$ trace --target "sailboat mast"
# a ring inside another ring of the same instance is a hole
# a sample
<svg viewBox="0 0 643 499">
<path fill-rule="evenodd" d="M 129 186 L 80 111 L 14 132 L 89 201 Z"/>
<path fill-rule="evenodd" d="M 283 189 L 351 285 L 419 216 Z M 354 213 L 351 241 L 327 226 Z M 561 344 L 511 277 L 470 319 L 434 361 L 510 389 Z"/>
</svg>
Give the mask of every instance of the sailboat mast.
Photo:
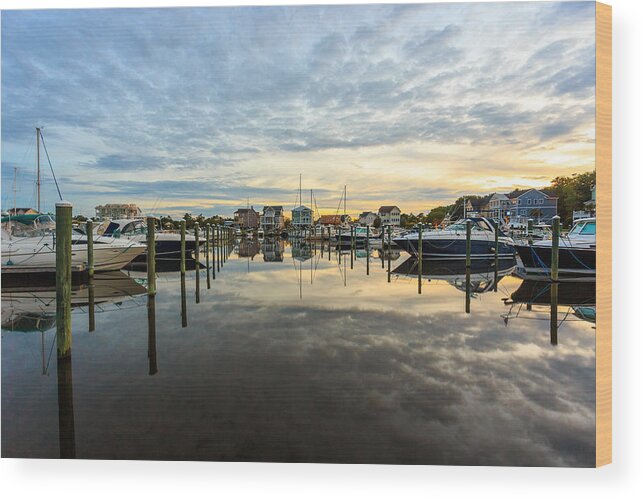
<svg viewBox="0 0 643 499">
<path fill-rule="evenodd" d="M 16 213 L 16 203 L 17 183 L 17 167 L 14 167 L 13 191 L 13 200 L 14 216 Z"/>
<path fill-rule="evenodd" d="M 346 184 L 344 187 L 344 215 L 346 215 L 346 201 L 347 203 L 346 196 L 347 191 L 346 188 Z"/>
<path fill-rule="evenodd" d="M 37 176 L 36 182 L 37 186 L 37 210 L 39 214 L 41 210 L 40 201 L 41 203 L 40 194 L 40 184 L 41 186 L 40 179 L 40 128 L 36 127 L 36 154 Z"/>
</svg>

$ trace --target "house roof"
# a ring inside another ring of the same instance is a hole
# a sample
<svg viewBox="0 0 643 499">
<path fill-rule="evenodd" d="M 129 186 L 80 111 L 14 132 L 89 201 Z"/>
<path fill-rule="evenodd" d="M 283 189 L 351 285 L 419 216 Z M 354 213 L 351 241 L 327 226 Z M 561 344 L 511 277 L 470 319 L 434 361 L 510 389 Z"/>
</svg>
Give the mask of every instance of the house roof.
<svg viewBox="0 0 643 499">
<path fill-rule="evenodd" d="M 263 209 L 264 213 L 267 209 L 271 209 L 275 211 L 283 211 L 283 206 L 279 205 L 267 205 L 263 207 Z"/>
<path fill-rule="evenodd" d="M 364 211 L 366 212 L 362 212 L 359 216 L 359 218 L 361 218 L 365 217 L 369 215 L 377 216 L 377 214 L 373 212 L 369 211 Z"/>
<path fill-rule="evenodd" d="M 301 205 L 297 207 L 292 209 L 292 211 L 305 211 L 305 210 L 313 212 L 312 211 L 312 209 L 306 206 L 302 205 Z"/>
<path fill-rule="evenodd" d="M 389 213 L 395 209 L 396 209 L 399 211 L 400 211 L 399 207 L 395 206 L 381 206 L 378 211 L 380 213 Z"/>
<path fill-rule="evenodd" d="M 553 196 L 549 195 L 541 189 L 530 188 L 528 189 L 517 189 L 508 194 L 509 199 L 516 199 L 523 196 L 525 194 L 529 192 L 534 191 L 539 192 L 549 199 L 557 199 L 557 196 Z"/>
<path fill-rule="evenodd" d="M 340 224 L 342 221 L 342 216 L 340 215 L 321 215 L 319 219 L 318 218 L 318 223 L 323 224 Z"/>
<path fill-rule="evenodd" d="M 259 214 L 252 208 L 241 208 L 236 211 L 235 214 L 241 214 L 252 213 Z"/>
<path fill-rule="evenodd" d="M 493 193 L 490 198 L 490 200 L 495 197 L 496 199 L 501 200 L 509 200 L 509 198 L 506 194 L 500 193 Z"/>
</svg>

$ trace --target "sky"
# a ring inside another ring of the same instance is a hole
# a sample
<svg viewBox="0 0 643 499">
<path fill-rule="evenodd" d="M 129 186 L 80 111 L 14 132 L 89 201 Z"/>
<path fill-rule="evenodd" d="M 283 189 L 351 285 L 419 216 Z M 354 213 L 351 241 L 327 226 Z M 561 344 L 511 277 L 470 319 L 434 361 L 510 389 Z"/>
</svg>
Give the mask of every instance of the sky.
<svg viewBox="0 0 643 499">
<path fill-rule="evenodd" d="M 428 212 L 432 207 L 453 202 L 458 196 L 548 185 L 552 177 L 594 170 L 595 112 L 595 35 L 593 2 L 525 2 L 388 5 L 2 11 L 2 46 L 2 209 L 14 206 L 14 193 L 17 206 L 35 206 L 35 127 L 40 125 L 63 198 L 74 203 L 74 212 L 92 216 L 96 204 L 137 203 L 145 213 L 182 216 L 185 212 L 230 215 L 239 207 L 281 204 L 289 211 L 296 204 L 301 173 L 304 204 L 309 204 L 311 188 L 318 213 L 336 213 L 346 184 L 348 213 L 354 214 L 394 203 L 405 212 Z M 43 211 L 52 210 L 58 197 L 45 154 L 41 153 Z"/>
</svg>

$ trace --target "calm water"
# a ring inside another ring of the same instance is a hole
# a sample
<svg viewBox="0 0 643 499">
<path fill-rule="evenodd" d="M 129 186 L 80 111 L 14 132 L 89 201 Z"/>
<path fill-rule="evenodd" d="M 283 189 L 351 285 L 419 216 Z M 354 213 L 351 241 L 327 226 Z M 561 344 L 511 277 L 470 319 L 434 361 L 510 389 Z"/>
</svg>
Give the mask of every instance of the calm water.
<svg viewBox="0 0 643 499">
<path fill-rule="evenodd" d="M 418 295 L 417 262 L 393 252 L 391 283 L 376 249 L 367 263 L 366 251 L 358 251 L 351 270 L 351 254 L 323 253 L 282 244 L 245 244 L 234 250 L 208 289 L 205 269 L 199 275 L 189 270 L 185 283 L 185 310 L 182 314 L 181 278 L 177 271 L 159 272 L 156 299 L 147 304 L 145 272 L 126 272 L 100 277 L 95 284 L 95 331 L 90 333 L 86 286 L 74 291 L 72 361 L 56 365 L 54 288 L 2 289 L 2 456 L 11 457 L 321 462 L 581 466 L 594 466 L 595 384 L 595 332 L 592 315 L 594 303 L 594 284 L 559 285 L 557 313 L 551 328 L 551 286 L 524 282 L 501 270 L 495 292 L 493 270 L 474 266 L 468 299 L 464 266 L 424 264 L 422 293 Z"/>
</svg>

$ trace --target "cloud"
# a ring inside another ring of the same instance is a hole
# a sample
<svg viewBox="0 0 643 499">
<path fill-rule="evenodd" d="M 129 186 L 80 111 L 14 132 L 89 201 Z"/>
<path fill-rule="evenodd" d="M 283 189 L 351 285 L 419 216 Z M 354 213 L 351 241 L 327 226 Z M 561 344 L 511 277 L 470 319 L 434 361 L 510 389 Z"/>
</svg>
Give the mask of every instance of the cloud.
<svg viewBox="0 0 643 499">
<path fill-rule="evenodd" d="M 236 175 L 257 180 L 282 164 L 299 163 L 297 172 L 312 172 L 322 189 L 332 190 L 349 180 L 360 186 L 378 181 L 350 167 L 385 148 L 401 157 L 412 147 L 419 155 L 444 146 L 455 146 L 474 159 L 492 147 L 519 168 L 531 149 L 548 140 L 553 147 L 578 140 L 578 131 L 593 125 L 588 113 L 573 113 L 578 108 L 592 107 L 595 68 L 593 18 L 586 4 L 560 5 L 556 2 L 498 8 L 492 5 L 342 6 L 29 11 L 7 11 L 2 17 L 2 164 L 25 166 L 24 151 L 31 144 L 34 125 L 44 125 L 49 146 L 61 175 L 74 176 L 88 167 L 130 181 L 135 168 L 167 180 L 188 175 L 206 179 Z M 71 192 L 86 208 L 94 203 L 83 191 Z M 323 158 L 328 160 L 325 180 L 314 174 Z M 559 173 L 561 165 L 541 163 L 541 169 Z M 268 199 L 264 202 L 287 202 L 282 199 Z"/>
</svg>

